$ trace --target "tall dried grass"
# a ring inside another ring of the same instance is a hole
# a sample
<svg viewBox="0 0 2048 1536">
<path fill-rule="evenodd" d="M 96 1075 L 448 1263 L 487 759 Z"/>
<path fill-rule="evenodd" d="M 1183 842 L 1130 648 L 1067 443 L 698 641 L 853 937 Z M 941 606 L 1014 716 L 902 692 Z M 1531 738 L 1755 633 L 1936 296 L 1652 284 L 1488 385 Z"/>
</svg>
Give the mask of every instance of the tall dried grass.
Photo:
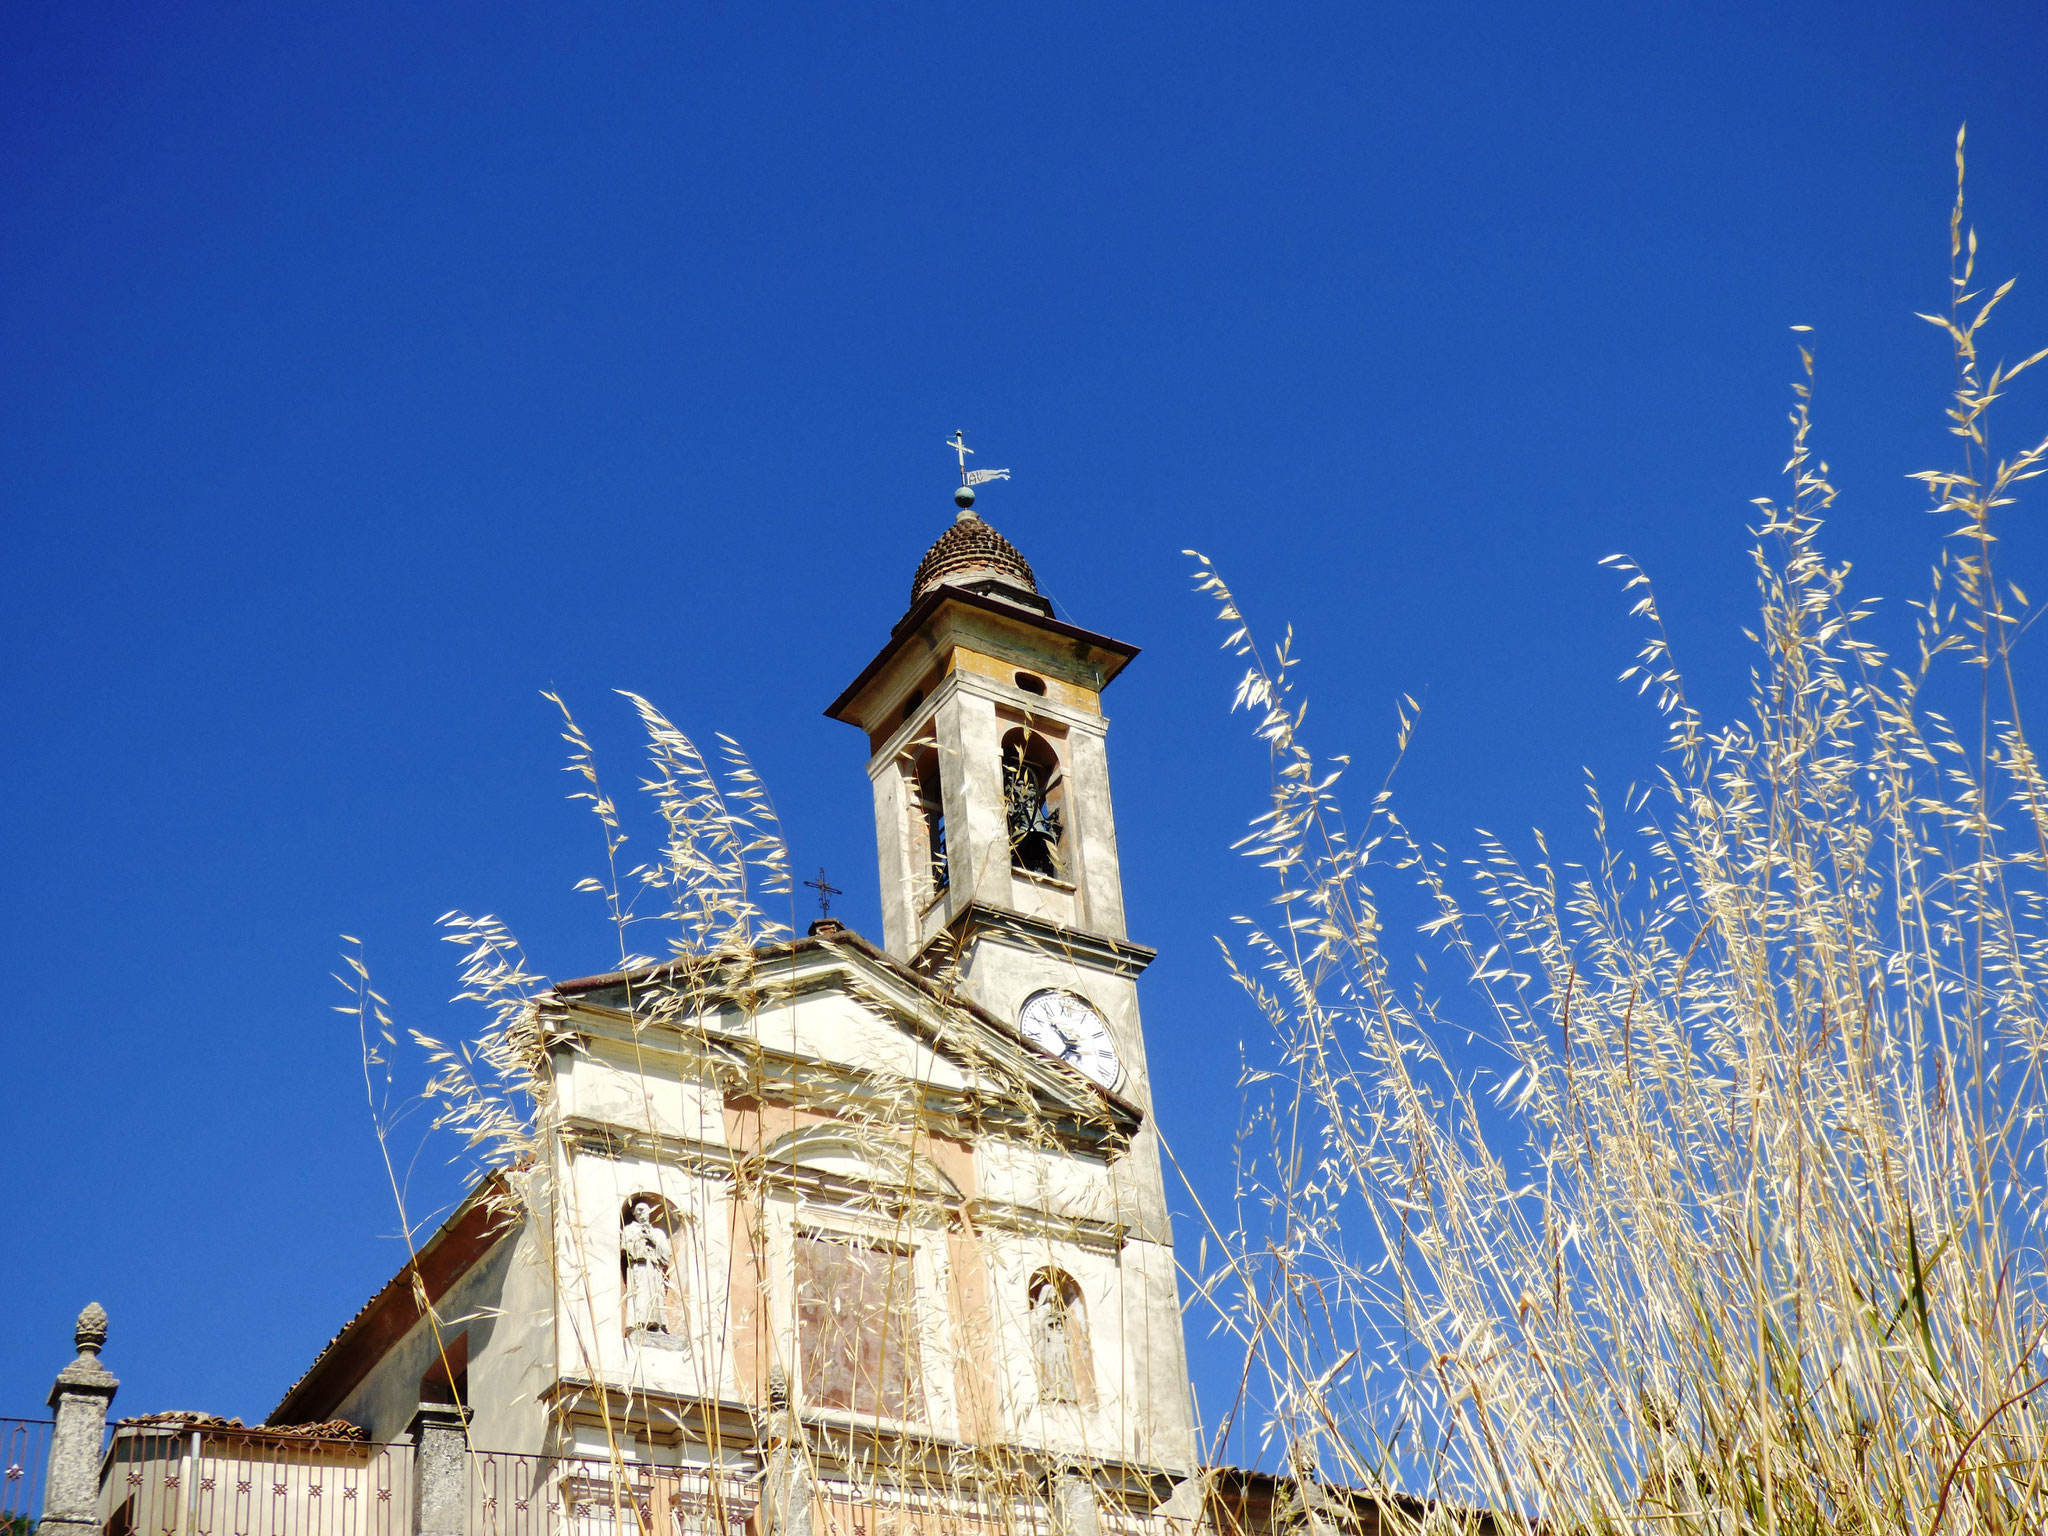
<svg viewBox="0 0 2048 1536">
<path fill-rule="evenodd" d="M 1995 451 L 1991 409 L 2029 365 L 1986 365 L 1983 328 L 2013 284 L 1978 290 L 1975 233 L 1964 225 L 1959 135 L 1949 304 L 1931 319 L 1954 346 L 1956 468 L 1921 475 L 1948 539 L 1914 612 L 1915 653 L 1901 664 L 1881 653 L 1819 539 L 1834 491 L 1811 443 L 1811 353 L 1796 389 L 1787 499 L 1757 501 L 1753 551 L 1761 607 L 1746 710 L 1716 725 L 1691 703 L 1643 571 L 1611 558 L 1649 635 L 1627 673 L 1668 722 L 1668 748 L 1653 788 L 1623 802 L 1619 827 L 1596 792 L 1590 804 L 1593 858 L 1581 865 L 1488 837 L 1462 875 L 1378 793 L 1347 820 L 1336 761 L 1309 746 L 1291 646 L 1261 646 L 1208 561 L 1195 569 L 1246 668 L 1235 698 L 1273 754 L 1271 803 L 1241 845 L 1282 887 L 1229 951 L 1231 971 L 1271 1024 L 1278 1058 L 1251 1074 L 1235 1214 L 1211 1224 L 1225 1255 L 1196 1288 L 1240 1342 L 1265 1429 L 1330 1482 L 1445 1501 L 1386 1505 L 1388 1528 L 1433 1529 L 1480 1505 L 1514 1528 L 1546 1531 L 2015 1532 L 2048 1530 L 2048 1282 L 2041 1246 L 2048 1041 L 2048 792 L 2024 727 L 2013 652 L 2027 625 L 2025 596 L 1997 572 L 1998 533 L 2021 484 L 2048 469 L 2048 442 Z M 1410 969 L 1373 893 L 1382 878 L 1418 881 L 1449 968 Z M 1473 1070 L 1468 1035 L 1497 1052 L 1499 1072 Z"/>
</svg>

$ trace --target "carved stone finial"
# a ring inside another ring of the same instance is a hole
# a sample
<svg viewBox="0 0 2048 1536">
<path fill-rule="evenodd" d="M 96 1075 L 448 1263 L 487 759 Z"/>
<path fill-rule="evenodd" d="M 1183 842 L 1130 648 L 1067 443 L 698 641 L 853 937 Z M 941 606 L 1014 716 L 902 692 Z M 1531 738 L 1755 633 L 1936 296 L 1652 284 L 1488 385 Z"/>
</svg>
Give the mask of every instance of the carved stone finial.
<svg viewBox="0 0 2048 1536">
<path fill-rule="evenodd" d="M 782 1366 L 778 1365 L 771 1368 L 767 1386 L 769 1407 L 775 1412 L 786 1412 L 790 1405 L 789 1385 L 787 1373 Z"/>
<path fill-rule="evenodd" d="M 101 1304 L 95 1301 L 90 1303 L 80 1312 L 76 1325 L 74 1338 L 75 1344 L 82 1354 L 97 1355 L 104 1344 L 108 1333 L 108 1316 Z"/>
</svg>

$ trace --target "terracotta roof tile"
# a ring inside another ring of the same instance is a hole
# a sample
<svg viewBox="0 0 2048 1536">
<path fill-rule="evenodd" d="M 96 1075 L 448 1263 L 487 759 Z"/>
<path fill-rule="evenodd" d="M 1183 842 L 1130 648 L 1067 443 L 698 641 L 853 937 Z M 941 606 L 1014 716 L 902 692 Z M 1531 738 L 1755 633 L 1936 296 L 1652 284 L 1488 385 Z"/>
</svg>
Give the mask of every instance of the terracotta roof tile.
<svg viewBox="0 0 2048 1536">
<path fill-rule="evenodd" d="M 912 604 L 937 586 L 977 577 L 1003 578 L 1037 594 L 1033 571 L 1021 552 L 991 526 L 970 513 L 957 520 L 928 548 L 913 577 Z"/>
</svg>

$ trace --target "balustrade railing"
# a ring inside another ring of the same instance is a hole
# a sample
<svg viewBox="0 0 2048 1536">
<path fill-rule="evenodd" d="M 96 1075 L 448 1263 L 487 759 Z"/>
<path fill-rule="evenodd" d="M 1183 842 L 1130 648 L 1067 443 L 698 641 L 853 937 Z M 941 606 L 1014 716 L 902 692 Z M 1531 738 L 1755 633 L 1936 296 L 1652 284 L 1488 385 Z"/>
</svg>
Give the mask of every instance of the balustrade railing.
<svg viewBox="0 0 2048 1536">
<path fill-rule="evenodd" d="M 100 1516 L 105 1536 L 412 1536 L 412 1447 L 274 1433 L 255 1429 L 166 1426 L 118 1427 L 103 1467 Z"/>
<path fill-rule="evenodd" d="M 584 1458 L 477 1452 L 471 1455 L 470 1531 L 473 1536 L 755 1536 L 767 1523 L 760 1519 L 761 1488 L 757 1473 Z M 1043 1497 L 1013 1497 L 822 1476 L 812 1482 L 812 1536 L 1055 1536 Z M 1102 1536 L 1172 1536 L 1168 1521 L 1111 1507 L 1102 1510 Z"/>
<path fill-rule="evenodd" d="M 42 1513 L 44 1480 L 47 1470 L 52 1422 L 47 1420 L 0 1418 L 0 1536 L 24 1536 L 36 1523 Z"/>
<path fill-rule="evenodd" d="M 130 1425 L 117 1427 L 103 1465 L 99 1516 L 104 1536 L 415 1536 L 414 1447 L 214 1425 Z M 468 1536 L 760 1536 L 762 1492 L 758 1472 L 588 1458 L 474 1451 L 465 1456 Z M 812 1483 L 812 1536 L 1055 1536 L 1043 1499 L 862 1482 L 823 1474 Z M 28 1536 L 39 1512 L 50 1425 L 40 1421 L 0 1420 L 0 1454 L 7 1481 L 0 1489 L 0 1536 Z M 1106 1507 L 1100 1523 L 1103 1536 L 1170 1536 L 1166 1521 Z"/>
<path fill-rule="evenodd" d="M 535 1456 L 475 1451 L 470 1457 L 470 1531 L 473 1536 L 742 1536 L 758 1503 L 756 1489 L 744 1479 L 709 1469 L 666 1466 L 592 1458 Z"/>
</svg>

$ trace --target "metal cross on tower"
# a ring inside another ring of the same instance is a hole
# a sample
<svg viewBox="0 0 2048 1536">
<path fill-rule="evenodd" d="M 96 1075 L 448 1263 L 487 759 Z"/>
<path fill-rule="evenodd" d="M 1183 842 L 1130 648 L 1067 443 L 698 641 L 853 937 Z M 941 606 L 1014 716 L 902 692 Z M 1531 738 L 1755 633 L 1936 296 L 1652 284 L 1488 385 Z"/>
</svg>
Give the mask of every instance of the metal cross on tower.
<svg viewBox="0 0 2048 1536">
<path fill-rule="evenodd" d="M 966 446 L 964 439 L 964 430 L 957 428 L 955 434 L 944 444 L 956 451 L 962 487 L 970 487 L 998 480 L 1008 480 L 1011 472 L 1008 468 L 968 470 L 965 458 L 976 451 Z"/>
<path fill-rule="evenodd" d="M 813 889 L 817 892 L 821 919 L 829 917 L 831 900 L 833 896 L 844 894 L 842 890 L 830 884 L 824 866 L 820 865 L 815 879 L 802 882 L 805 887 Z"/>
</svg>

